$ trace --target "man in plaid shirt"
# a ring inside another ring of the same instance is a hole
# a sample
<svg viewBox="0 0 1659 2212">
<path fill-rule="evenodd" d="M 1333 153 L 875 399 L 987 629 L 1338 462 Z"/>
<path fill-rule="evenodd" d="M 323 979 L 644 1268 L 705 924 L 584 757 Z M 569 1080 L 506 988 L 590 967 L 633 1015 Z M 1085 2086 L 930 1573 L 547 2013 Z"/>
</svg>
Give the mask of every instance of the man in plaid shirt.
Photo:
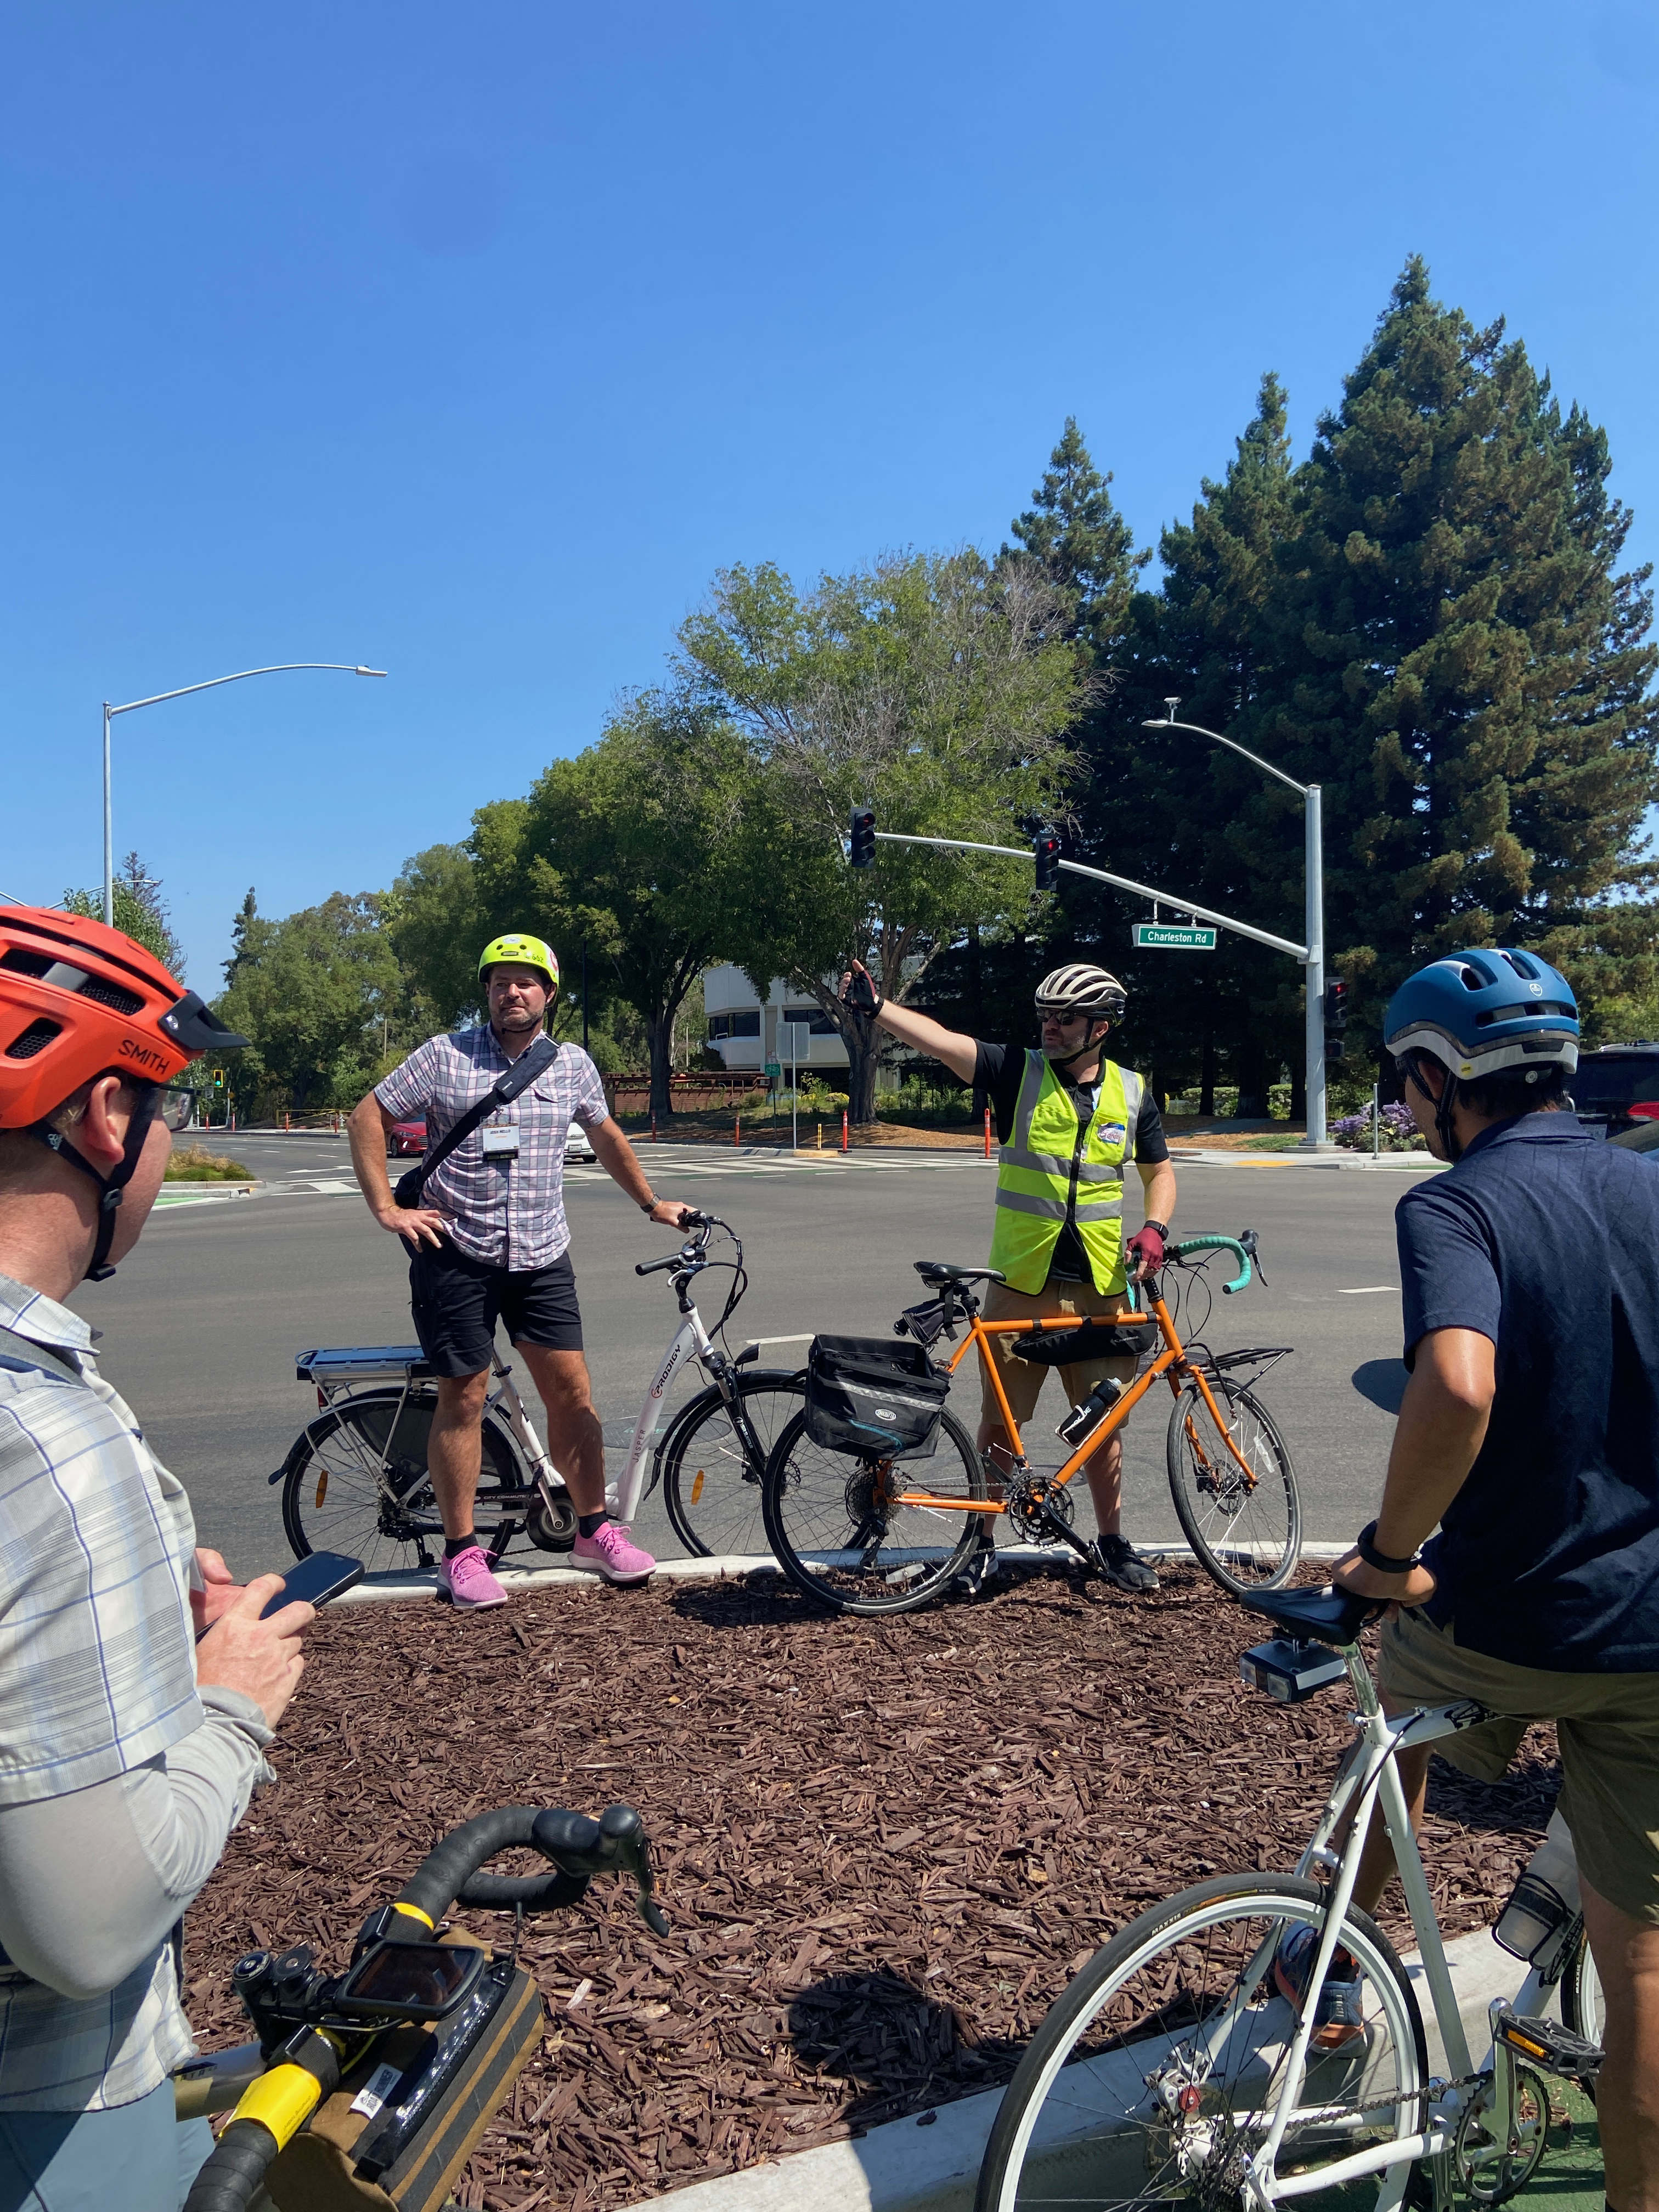
<svg viewBox="0 0 1659 2212">
<path fill-rule="evenodd" d="M 138 1240 L 190 1095 L 164 1088 L 201 1050 L 240 1045 L 141 945 L 103 924 L 47 910 L 0 906 L 0 2206 L 36 2212 L 174 2212 L 212 2143 L 205 2122 L 178 2126 L 169 2072 L 193 2047 L 180 2002 L 172 1932 L 216 1865 L 258 1782 L 270 1778 L 262 1754 L 298 1680 L 308 1605 L 259 1616 L 282 1581 L 269 1575 L 240 1590 L 217 1553 L 198 1550 L 186 1494 L 150 1452 L 135 1415 L 98 1373 L 88 1324 L 64 1303 L 83 1279 L 101 1279 Z"/>
<path fill-rule="evenodd" d="M 549 1449 L 579 1516 L 572 1562 L 615 1583 L 642 1582 L 656 1564 L 606 1510 L 602 1427 L 592 1401 L 562 1194 L 566 1135 L 573 1117 L 586 1130 L 598 1160 L 650 1219 L 681 1229 L 690 1209 L 653 1194 L 633 1149 L 609 1112 L 597 1070 L 586 1054 L 566 1042 L 534 1082 L 464 1139 L 425 1181 L 419 1208 L 398 1207 L 386 1169 L 386 1136 L 396 1121 L 424 1115 L 429 1147 L 436 1145 L 539 1037 L 558 996 L 558 965 L 552 950 L 540 939 L 515 933 L 491 940 L 478 962 L 489 1018 L 485 1024 L 440 1036 L 422 1045 L 355 1108 L 349 1124 L 355 1171 L 374 1218 L 410 1245 L 412 1315 L 422 1349 L 437 1380 L 438 1401 L 429 1432 L 428 1465 L 447 1539 L 439 1588 L 458 1607 L 475 1608 L 507 1601 L 472 1524 L 482 1457 L 482 1424 L 498 1319 L 525 1359 L 546 1408 Z"/>
</svg>

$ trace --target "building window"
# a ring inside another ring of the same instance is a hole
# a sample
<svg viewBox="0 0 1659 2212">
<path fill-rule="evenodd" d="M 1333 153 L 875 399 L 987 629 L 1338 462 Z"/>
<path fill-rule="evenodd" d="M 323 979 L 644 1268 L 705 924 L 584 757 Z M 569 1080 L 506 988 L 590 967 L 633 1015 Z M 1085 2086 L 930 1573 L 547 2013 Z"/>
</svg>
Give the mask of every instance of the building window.
<svg viewBox="0 0 1659 2212">
<path fill-rule="evenodd" d="M 816 1006 L 787 1006 L 783 1010 L 782 1019 L 790 1023 L 805 1023 L 813 1036 L 837 1036 L 839 1032 L 830 1015 Z"/>
<path fill-rule="evenodd" d="M 709 1015 L 707 1033 L 711 1042 L 733 1038 L 759 1038 L 761 1032 L 760 1010 L 757 1008 Z"/>
</svg>

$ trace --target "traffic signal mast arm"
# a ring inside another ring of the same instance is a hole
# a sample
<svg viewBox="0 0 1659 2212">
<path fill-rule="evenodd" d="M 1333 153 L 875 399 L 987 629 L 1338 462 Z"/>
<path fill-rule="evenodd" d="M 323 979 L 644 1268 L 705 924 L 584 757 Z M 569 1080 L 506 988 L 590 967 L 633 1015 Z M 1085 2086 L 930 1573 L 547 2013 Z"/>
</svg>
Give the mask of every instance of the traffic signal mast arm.
<svg viewBox="0 0 1659 2212">
<path fill-rule="evenodd" d="M 1232 919 L 1177 895 L 1157 890 L 1114 873 L 1062 859 L 1057 864 L 1060 870 L 1103 882 L 1157 903 L 1163 904 L 1262 944 L 1306 964 L 1318 951 Z M 875 830 L 871 833 L 876 842 L 891 842 L 958 850 L 975 851 L 1028 860 L 1034 857 L 1030 848 L 1010 848 L 955 838 L 927 837 Z"/>
</svg>

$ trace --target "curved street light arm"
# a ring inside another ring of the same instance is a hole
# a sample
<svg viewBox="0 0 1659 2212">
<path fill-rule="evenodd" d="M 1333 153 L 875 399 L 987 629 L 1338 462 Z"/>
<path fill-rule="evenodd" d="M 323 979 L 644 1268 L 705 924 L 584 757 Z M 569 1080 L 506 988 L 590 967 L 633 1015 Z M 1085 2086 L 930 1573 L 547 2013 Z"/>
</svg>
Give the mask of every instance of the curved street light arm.
<svg viewBox="0 0 1659 2212">
<path fill-rule="evenodd" d="M 356 665 L 309 662 L 276 665 L 240 672 L 120 705 L 106 703 L 105 713 L 111 716 L 262 674 L 297 670 L 330 670 L 383 678 L 386 672 Z"/>
<path fill-rule="evenodd" d="M 1144 721 L 1142 726 L 1151 729 L 1180 730 L 1204 736 L 1233 751 L 1305 799 L 1309 787 L 1226 736 L 1203 727 L 1169 719 L 1155 719 Z"/>
</svg>

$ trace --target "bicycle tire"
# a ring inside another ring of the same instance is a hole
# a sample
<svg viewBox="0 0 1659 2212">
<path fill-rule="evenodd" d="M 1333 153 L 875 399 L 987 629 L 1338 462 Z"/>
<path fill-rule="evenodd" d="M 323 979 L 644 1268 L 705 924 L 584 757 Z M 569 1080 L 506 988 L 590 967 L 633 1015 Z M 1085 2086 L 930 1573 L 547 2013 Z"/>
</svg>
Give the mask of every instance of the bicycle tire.
<svg viewBox="0 0 1659 2212">
<path fill-rule="evenodd" d="M 284 1464 L 282 1498 L 283 1528 L 296 1559 L 317 1551 L 337 1550 L 362 1559 L 368 1571 L 415 1571 L 422 1563 L 422 1552 L 442 1553 L 443 1534 L 427 1468 L 427 1441 L 436 1395 L 389 1388 L 358 1393 L 320 1413 L 296 1439 Z M 489 1545 L 508 1516 L 501 1494 L 523 1492 L 526 1478 L 511 1441 L 488 1413 L 482 1425 L 482 1466 L 474 1518 L 480 1536 Z M 395 1497 L 380 1480 L 388 1462 Z"/>
<path fill-rule="evenodd" d="M 1271 1978 L 1282 1927 L 1324 1925 L 1327 1892 L 1311 1881 L 1273 1875 L 1222 1876 L 1195 1886 L 1151 1909 L 1115 1936 L 1075 1977 L 1040 2025 L 1001 2100 L 979 2175 L 975 2212 L 1028 2212 L 1064 2198 L 1069 2212 L 1109 2212 L 1186 2202 L 1207 2208 L 1242 2201 L 1232 2177 L 1265 2139 L 1267 2123 L 1223 2127 L 1221 2119 L 1267 2112 L 1297 2013 Z M 1358 2044 L 1310 2057 L 1297 2107 L 1310 2118 L 1286 2129 L 1279 2162 L 1306 2174 L 1312 2163 L 1419 2131 L 1429 2068 L 1420 2010 L 1398 1956 L 1370 1917 L 1351 1906 L 1340 1937 L 1362 1972 L 1366 2034 Z M 1413 2192 L 1414 2163 L 1403 2163 L 1297 2199 L 1328 2212 L 1389 2212 Z"/>
<path fill-rule="evenodd" d="M 1247 1387 L 1219 1376 L 1206 1378 L 1242 1455 L 1258 1474 L 1257 1487 L 1249 1490 L 1194 1382 L 1188 1382 L 1176 1398 L 1166 1436 L 1166 1461 L 1176 1514 L 1199 1562 L 1221 1587 L 1237 1596 L 1280 1587 L 1289 1582 L 1299 1562 L 1303 1540 L 1302 1511 L 1296 1474 L 1288 1448 L 1272 1416 Z"/>
<path fill-rule="evenodd" d="M 770 1549 L 764 1534 L 763 1497 L 765 1463 L 786 1420 L 800 1407 L 805 1384 L 799 1372 L 779 1370 L 745 1371 L 737 1380 L 738 1396 L 755 1431 L 762 1455 L 760 1465 L 750 1468 L 720 1389 L 712 1383 L 681 1409 L 659 1449 L 662 1498 L 674 1533 L 690 1556 L 750 1555 Z"/>
<path fill-rule="evenodd" d="M 882 1463 L 812 1444 L 804 1410 L 785 1425 L 769 1462 L 763 1496 L 764 1525 L 772 1552 L 794 1587 L 827 1610 L 870 1617 L 911 1611 L 929 1601 L 963 1570 L 990 1524 L 989 1516 L 956 1506 L 897 1507 L 873 1519 Z M 981 1455 L 961 1424 L 947 1410 L 941 1417 L 940 1441 L 951 1452 L 895 1463 L 907 1489 L 922 1488 L 944 1499 L 984 1500 L 988 1493 Z M 961 1465 L 941 1475 L 938 1462 L 952 1455 Z M 848 1540 L 860 1534 L 876 1537 L 855 1550 Z"/>
<path fill-rule="evenodd" d="M 1586 1934 L 1581 1929 L 1574 1955 L 1561 1978 L 1561 2011 L 1564 2022 L 1571 2030 L 1600 2046 L 1604 2040 L 1606 2022 L 1605 2001 L 1598 1971 Z"/>
</svg>

